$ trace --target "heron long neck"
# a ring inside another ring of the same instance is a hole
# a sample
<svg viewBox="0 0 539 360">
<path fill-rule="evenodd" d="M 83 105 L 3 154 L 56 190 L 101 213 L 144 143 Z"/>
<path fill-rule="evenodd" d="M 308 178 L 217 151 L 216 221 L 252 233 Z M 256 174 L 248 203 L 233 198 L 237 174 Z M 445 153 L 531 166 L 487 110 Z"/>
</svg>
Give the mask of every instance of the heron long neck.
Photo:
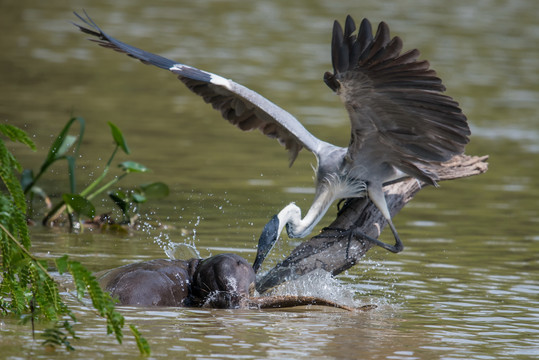
<svg viewBox="0 0 539 360">
<path fill-rule="evenodd" d="M 280 225 L 279 226 L 279 235 L 286 224 L 287 226 L 287 232 L 289 237 L 294 238 L 303 238 L 309 234 L 325 214 L 330 206 L 336 198 L 331 191 L 324 191 L 315 198 L 312 205 L 303 219 L 301 217 L 301 209 L 293 203 L 291 203 L 284 208 L 278 215 Z"/>
<path fill-rule="evenodd" d="M 343 177 L 331 176 L 323 179 L 318 185 L 314 201 L 304 218 L 301 218 L 301 209 L 293 203 L 288 204 L 278 215 L 279 221 L 279 227 L 277 236 L 279 236 L 285 225 L 287 225 L 287 232 L 290 238 L 301 238 L 307 236 L 313 229 L 325 214 L 333 202 L 338 198 L 361 197 L 365 196 L 367 191 L 367 184 L 362 180 L 346 176 Z"/>
</svg>

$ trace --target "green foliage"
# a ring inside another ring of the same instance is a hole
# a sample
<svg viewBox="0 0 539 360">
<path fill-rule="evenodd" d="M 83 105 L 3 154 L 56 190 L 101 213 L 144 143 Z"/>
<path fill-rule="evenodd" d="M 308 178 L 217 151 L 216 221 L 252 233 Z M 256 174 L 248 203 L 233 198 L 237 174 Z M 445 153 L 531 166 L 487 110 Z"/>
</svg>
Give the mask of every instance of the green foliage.
<svg viewBox="0 0 539 360">
<path fill-rule="evenodd" d="M 21 190 L 15 171 L 20 171 L 21 166 L 18 162 L 8 150 L 3 141 L 0 141 L 0 176 L 8 192 L 8 196 L 0 198 L 0 223 L 6 224 L 8 230 L 20 239 L 25 247 L 29 249 L 30 241 L 25 217 L 26 211 L 26 204 L 24 195 Z M 0 127 L 0 132 L 6 135 L 13 141 L 18 141 L 29 146 L 30 148 L 35 149 L 35 146 L 28 136 L 21 130 L 11 125 L 2 124 Z M 2 248 L 8 256 L 11 254 L 10 247 Z"/>
<path fill-rule="evenodd" d="M 117 146 L 119 146 L 126 154 L 130 154 L 130 151 L 125 140 L 122 133 L 118 127 L 109 121 L 108 124 L 111 129 L 112 135 L 115 142 Z"/>
<path fill-rule="evenodd" d="M 12 125 L 6 124 L 0 124 L 0 133 L 6 136 L 12 141 L 16 141 L 25 144 L 35 151 L 36 147 L 32 140 L 28 136 L 24 131 Z"/>
<path fill-rule="evenodd" d="M 61 298 L 56 282 L 47 270 L 47 261 L 38 259 L 29 252 L 31 243 L 26 222 L 26 205 L 24 193 L 34 187 L 37 180 L 52 163 L 60 159 L 67 159 L 70 176 L 74 178 L 74 156 L 66 155 L 69 148 L 76 144 L 77 152 L 84 129 L 84 123 L 81 119 L 73 118 L 68 123 L 51 147 L 46 159 L 37 176 L 25 177 L 27 182 L 24 190 L 15 173 L 21 170 L 21 166 L 6 147 L 0 138 L 0 177 L 5 188 L 0 194 L 0 248 L 1 252 L 0 299 L 0 315 L 15 315 L 27 320 L 31 320 L 33 325 L 35 319 L 54 323 L 53 327 L 44 331 L 42 335 L 45 339 L 43 344 L 49 346 L 64 346 L 70 350 L 74 350 L 69 339 L 78 339 L 71 325 L 77 318 Z M 114 302 L 108 293 L 102 291 L 96 279 L 91 272 L 78 262 L 70 260 L 65 254 L 54 262 L 60 274 L 68 272 L 72 275 L 78 299 L 89 296 L 95 309 L 107 322 L 107 332 L 114 335 L 120 344 L 123 338 L 124 317 L 114 308 Z M 75 194 L 66 194 L 63 199 L 73 210 L 88 215 L 92 214 L 93 205 L 83 196 Z M 13 141 L 18 141 L 35 150 L 35 146 L 23 131 L 10 125 L 0 124 L 0 132 Z M 134 327 L 130 326 L 142 355 L 149 355 L 149 346 Z M 67 134 L 71 124 L 78 120 L 82 124 L 78 141 Z"/>
<path fill-rule="evenodd" d="M 78 262 L 74 261 L 68 259 L 67 254 L 62 257 L 55 260 L 56 265 L 60 274 L 69 271 L 73 277 L 78 299 L 82 300 L 86 293 L 90 296 L 93 306 L 97 310 L 99 315 L 107 320 L 107 334 L 114 334 L 118 342 L 121 343 L 123 337 L 122 328 L 124 325 L 124 319 L 122 315 L 115 310 L 114 302 L 110 295 L 102 290 L 94 275 L 82 265 Z"/>
<path fill-rule="evenodd" d="M 38 196 L 51 203 L 45 191 L 37 185 L 38 181 L 52 164 L 60 160 L 66 160 L 68 167 L 68 172 L 70 187 L 69 191 L 62 194 L 61 200 L 48 211 L 43 220 L 43 224 L 52 225 L 62 214 L 66 213 L 72 230 L 82 229 L 80 215 L 92 219 L 95 215 L 95 206 L 90 202 L 93 198 L 112 187 L 130 173 L 142 173 L 151 171 L 145 166 L 133 161 L 124 161 L 117 166 L 124 172 L 102 185 L 109 172 L 111 164 L 119 149 L 129 155 L 130 151 L 127 142 L 120 129 L 112 123 L 108 122 L 115 147 L 101 174 L 93 182 L 80 192 L 76 192 L 75 185 L 76 160 L 85 132 L 85 120 L 78 117 L 73 117 L 67 123 L 53 142 L 39 171 L 36 175 L 29 168 L 23 171 L 20 182 L 25 194 L 29 194 L 31 206 L 34 196 Z M 138 204 L 145 202 L 147 198 L 158 196 L 143 196 L 144 190 L 137 190 L 123 196 L 111 197 L 113 201 L 121 210 L 125 221 L 132 225 L 131 219 L 135 218 L 129 214 L 139 209 Z M 14 127 L 5 125 L 2 131 L 21 141 L 32 142 L 23 132 Z M 161 194 L 168 193 L 168 187 L 161 183 L 155 183 Z M 79 123 L 79 131 L 77 136 L 68 134 L 75 123 Z M 156 193 L 155 189 L 151 192 Z"/>
<path fill-rule="evenodd" d="M 39 179 L 48 169 L 56 161 L 64 159 L 68 161 L 68 170 L 71 192 L 75 192 L 75 160 L 78 154 L 78 151 L 81 144 L 85 129 L 85 123 L 84 119 L 78 117 L 74 117 L 69 120 L 51 146 L 48 152 L 47 156 L 40 169 L 37 175 L 33 176 L 32 172 L 26 174 L 24 191 L 25 195 L 34 186 Z M 75 121 L 78 121 L 80 126 L 78 137 L 67 134 Z M 73 155 L 68 155 L 68 150 L 74 145 L 76 145 Z"/>
<path fill-rule="evenodd" d="M 62 323 L 60 322 L 56 324 L 53 328 L 45 329 L 41 336 L 45 339 L 41 345 L 54 347 L 57 346 L 65 346 L 66 349 L 72 351 L 76 349 L 71 345 L 68 339 L 68 334 L 74 339 L 80 339 L 75 333 L 70 322 L 66 320 Z"/>
<path fill-rule="evenodd" d="M 149 356 L 151 353 L 149 345 L 145 338 L 142 337 L 140 333 L 135 326 L 131 325 L 129 325 L 130 328 L 135 338 L 137 346 L 138 346 L 140 354 L 143 355 Z"/>
<path fill-rule="evenodd" d="M 117 166 L 127 173 L 135 172 L 136 173 L 142 173 L 150 171 L 148 168 L 143 165 L 142 164 L 131 161 L 124 161 Z"/>
<path fill-rule="evenodd" d="M 62 194 L 62 198 L 65 204 L 75 212 L 86 216 L 92 219 L 95 215 L 95 207 L 90 201 L 83 197 L 77 194 Z M 68 212 L 72 212 L 68 210 Z"/>
</svg>

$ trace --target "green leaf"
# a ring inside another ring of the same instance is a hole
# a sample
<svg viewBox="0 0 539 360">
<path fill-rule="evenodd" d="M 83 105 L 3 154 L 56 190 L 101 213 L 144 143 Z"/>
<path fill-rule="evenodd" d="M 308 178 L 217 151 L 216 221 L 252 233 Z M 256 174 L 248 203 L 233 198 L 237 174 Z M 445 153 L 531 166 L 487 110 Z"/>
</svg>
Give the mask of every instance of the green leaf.
<svg viewBox="0 0 539 360">
<path fill-rule="evenodd" d="M 63 194 L 62 197 L 65 203 L 71 207 L 76 213 L 84 215 L 92 219 L 95 215 L 95 208 L 91 202 L 83 197 L 77 194 Z"/>
<path fill-rule="evenodd" d="M 129 327 L 135 338 L 137 346 L 138 346 L 140 354 L 144 356 L 149 356 L 151 353 L 150 347 L 146 339 L 143 337 L 141 335 L 137 328 L 133 325 L 130 324 Z"/>
<path fill-rule="evenodd" d="M 30 245 L 30 241 L 26 219 L 26 202 L 24 194 L 19 181 L 16 176 L 14 170 L 18 164 L 16 160 L 7 149 L 3 141 L 0 140 L 0 178 L 8 191 L 8 195 L 2 195 L 5 193 L 0 191 L 0 195 L 4 200 L 4 202 L 9 209 L 7 216 L 5 218 L 5 222 L 3 221 L 4 216 L 0 216 L 0 221 L 8 226 L 15 236 L 21 240 L 23 245 L 28 249 Z"/>
<path fill-rule="evenodd" d="M 87 286 L 87 283 L 85 279 L 88 270 L 83 267 L 79 262 L 73 261 L 68 261 L 69 269 L 70 272 L 73 277 L 73 281 L 75 285 L 78 300 L 82 300 L 85 294 Z M 94 303 L 94 306 L 101 316 L 103 316 L 102 312 L 100 307 L 96 307 Z"/>
<path fill-rule="evenodd" d="M 83 118 L 74 117 L 69 120 L 53 143 L 50 148 L 47 157 L 45 161 L 42 165 L 40 172 L 44 172 L 51 164 L 57 160 L 61 159 L 62 157 L 73 144 L 77 142 L 77 146 L 74 152 L 78 152 L 79 147 L 83 137 L 85 128 L 85 122 Z M 73 136 L 67 134 L 70 128 L 75 121 L 79 121 L 80 127 L 78 141 L 74 141 L 78 138 Z"/>
<path fill-rule="evenodd" d="M 56 259 L 55 261 L 58 272 L 61 274 L 65 273 L 68 269 L 68 257 L 67 255 L 63 255 L 62 257 Z"/>
<path fill-rule="evenodd" d="M 147 199 L 145 195 L 141 193 L 134 192 L 132 195 L 132 200 L 136 203 L 143 203 L 147 201 Z"/>
<path fill-rule="evenodd" d="M 126 154 L 130 154 L 130 151 L 128 147 L 125 139 L 121 131 L 117 126 L 110 122 L 108 122 L 109 127 L 110 125 L 112 135 L 115 142 L 117 146 L 119 146 Z"/>
<path fill-rule="evenodd" d="M 7 124 L 0 124 L 0 132 L 6 136 L 12 141 L 17 141 L 25 144 L 35 151 L 36 147 L 34 143 L 24 131 L 15 126 Z"/>
<path fill-rule="evenodd" d="M 109 196 L 120 209 L 124 215 L 128 217 L 129 204 L 126 200 L 126 195 L 119 191 L 115 191 L 117 192 L 109 192 Z"/>
<path fill-rule="evenodd" d="M 70 182 L 70 191 L 75 194 L 75 188 L 76 184 L 75 177 L 75 158 L 72 156 L 66 156 L 66 160 L 68 163 L 68 174 Z"/>
<path fill-rule="evenodd" d="M 66 135 L 63 139 L 63 140 L 57 149 L 55 149 L 55 157 L 56 159 L 60 158 L 66 154 L 71 147 L 75 144 L 77 140 L 77 136 L 70 135 Z"/>
<path fill-rule="evenodd" d="M 146 197 L 148 198 L 152 198 L 157 199 L 165 197 L 169 195 L 169 187 L 165 184 L 161 182 L 155 182 L 153 183 L 140 185 L 140 187 L 143 191 Z"/>
<path fill-rule="evenodd" d="M 147 167 L 139 163 L 132 161 L 126 161 L 124 162 L 123 162 L 118 165 L 120 168 L 128 173 L 135 172 L 141 173 L 150 171 Z"/>
</svg>

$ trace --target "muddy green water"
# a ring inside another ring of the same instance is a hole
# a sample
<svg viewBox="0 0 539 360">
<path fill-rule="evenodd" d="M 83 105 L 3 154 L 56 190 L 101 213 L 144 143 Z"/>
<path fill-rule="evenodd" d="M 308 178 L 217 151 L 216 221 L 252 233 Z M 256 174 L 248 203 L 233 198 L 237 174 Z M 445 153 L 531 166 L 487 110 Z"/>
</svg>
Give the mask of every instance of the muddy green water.
<svg viewBox="0 0 539 360">
<path fill-rule="evenodd" d="M 119 157 L 117 161 L 132 159 L 151 167 L 153 173 L 129 177 L 122 187 L 153 181 L 165 181 L 172 190 L 167 199 L 142 206 L 149 224 L 143 230 L 124 235 L 87 232 L 78 235 L 36 227 L 32 229 L 33 251 L 48 259 L 66 253 L 96 271 L 137 261 L 165 257 L 164 247 L 182 243 L 193 244 L 202 256 L 233 251 L 253 261 L 257 237 L 268 219 L 291 200 L 306 209 L 312 198 L 312 155 L 303 151 L 293 168 L 287 168 L 287 154 L 277 143 L 256 133 L 243 133 L 231 126 L 167 72 L 152 68 L 91 43 L 68 22 L 74 19 L 70 11 L 84 9 L 109 33 L 128 43 L 222 75 L 253 88 L 297 116 L 316 136 L 344 146 L 348 140 L 349 123 L 341 104 L 321 80 L 323 72 L 330 69 L 329 44 L 333 19 L 343 20 L 348 12 L 358 20 L 366 16 L 374 23 L 383 20 L 404 40 L 406 50 L 417 46 L 445 81 L 449 94 L 457 99 L 470 119 L 473 135 L 467 154 L 490 155 L 490 169 L 486 175 L 441 184 L 441 189 L 426 188 L 394 220 L 405 243 L 405 251 L 397 255 L 372 249 L 361 263 L 333 281 L 323 276 L 293 286 L 288 292 L 321 294 L 347 303 L 378 303 L 379 309 L 363 315 L 316 307 L 274 311 L 233 311 L 189 309 L 121 309 L 129 323 L 136 323 L 153 348 L 152 358 L 250 359 L 532 359 L 539 355 L 539 125 L 537 119 L 539 96 L 539 2 L 534 0 L 434 1 L 196 1 L 46 1 L 2 0 L 0 15 L 0 121 L 23 126 L 39 146 L 36 154 L 18 145 L 10 146 L 26 168 L 38 168 L 52 140 L 72 114 L 84 117 L 88 123 L 76 180 L 80 188 L 95 179 L 113 147 L 106 122 L 111 120 L 123 130 L 133 154 Z M 13 359 L 135 359 L 138 353 L 130 335 L 121 346 L 105 334 L 104 324 L 85 306 L 65 295 L 79 317 L 77 351 L 49 353 L 31 338 L 29 327 L 18 326 L 13 319 L 0 319 L 0 358 Z M 66 166 L 62 163 L 53 168 L 41 184 L 56 195 L 67 189 Z M 299 243 L 283 239 L 263 267 L 267 270 Z M 319 226 L 327 224 L 336 215 L 333 208 Z M 112 205 L 103 198 L 99 211 L 107 211 Z"/>
</svg>

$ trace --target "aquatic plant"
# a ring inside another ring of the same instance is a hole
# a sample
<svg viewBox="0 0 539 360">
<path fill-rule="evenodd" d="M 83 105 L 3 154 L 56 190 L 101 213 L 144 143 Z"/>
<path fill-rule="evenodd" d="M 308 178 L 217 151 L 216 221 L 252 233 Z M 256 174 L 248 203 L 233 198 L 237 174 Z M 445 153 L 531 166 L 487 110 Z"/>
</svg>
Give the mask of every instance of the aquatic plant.
<svg viewBox="0 0 539 360">
<path fill-rule="evenodd" d="M 53 327 L 45 330 L 41 335 L 45 338 L 43 344 L 47 346 L 63 345 L 67 350 L 74 350 L 69 339 L 78 339 L 72 326 L 77 320 L 74 314 L 62 299 L 56 282 L 47 269 L 50 264 L 45 260 L 36 258 L 29 250 L 31 245 L 26 217 L 27 209 L 24 190 L 17 176 L 17 172 L 21 172 L 22 167 L 0 138 L 0 176 L 3 186 L 0 196 L 0 246 L 1 250 L 0 279 L 0 315 L 5 316 L 16 316 L 25 322 L 31 321 L 33 335 L 35 330 L 35 321 L 44 321 L 53 323 Z M 123 335 L 124 317 L 115 310 L 114 302 L 108 293 L 102 291 L 92 273 L 81 264 L 64 255 L 54 260 L 54 266 L 60 274 L 69 272 L 74 280 L 78 300 L 88 295 L 99 315 L 107 320 L 107 334 L 114 334 L 118 342 L 122 343 Z M 53 144 L 45 162 L 37 176 L 26 177 L 31 180 L 25 187 L 28 192 L 32 189 L 39 178 L 50 164 L 62 157 L 67 158 L 70 169 L 74 169 L 74 160 L 65 155 L 68 144 L 74 142 L 66 135 L 73 118 Z M 25 132 L 14 126 L 0 123 L 0 133 L 11 140 L 25 144 L 35 151 L 35 145 Z M 148 343 L 134 327 L 129 325 L 142 355 L 149 355 L 150 351 Z"/>
<path fill-rule="evenodd" d="M 42 221 L 44 225 L 51 226 L 63 213 L 67 214 L 71 230 L 82 230 L 80 218 L 81 215 L 93 219 L 96 214 L 95 207 L 91 201 L 96 196 L 109 189 L 131 173 L 144 173 L 149 171 L 148 167 L 133 161 L 124 161 L 117 166 L 124 172 L 102 185 L 108 174 L 112 163 L 119 149 L 126 154 L 130 154 L 130 150 L 122 133 L 118 127 L 112 123 L 108 122 L 115 145 L 113 151 L 99 176 L 90 184 L 80 192 L 76 192 L 76 161 L 85 131 L 85 122 L 83 118 L 77 117 L 72 117 L 63 128 L 52 144 L 44 161 L 36 175 L 30 169 L 26 169 L 22 172 L 21 183 L 24 193 L 30 197 L 30 213 L 33 213 L 33 200 L 36 195 L 45 199 L 46 203 L 51 203 L 47 193 L 38 185 L 38 181 L 54 162 L 66 160 L 68 166 L 69 192 L 63 193 L 59 202 L 49 210 Z M 125 223 L 132 224 L 134 218 L 133 214 L 138 208 L 138 204 L 145 202 L 149 197 L 158 198 L 168 195 L 168 186 L 159 182 L 139 186 L 137 189 L 127 192 L 109 192 L 109 196 L 120 209 Z M 76 121 L 79 125 L 79 131 L 78 136 L 68 134 Z"/>
</svg>

